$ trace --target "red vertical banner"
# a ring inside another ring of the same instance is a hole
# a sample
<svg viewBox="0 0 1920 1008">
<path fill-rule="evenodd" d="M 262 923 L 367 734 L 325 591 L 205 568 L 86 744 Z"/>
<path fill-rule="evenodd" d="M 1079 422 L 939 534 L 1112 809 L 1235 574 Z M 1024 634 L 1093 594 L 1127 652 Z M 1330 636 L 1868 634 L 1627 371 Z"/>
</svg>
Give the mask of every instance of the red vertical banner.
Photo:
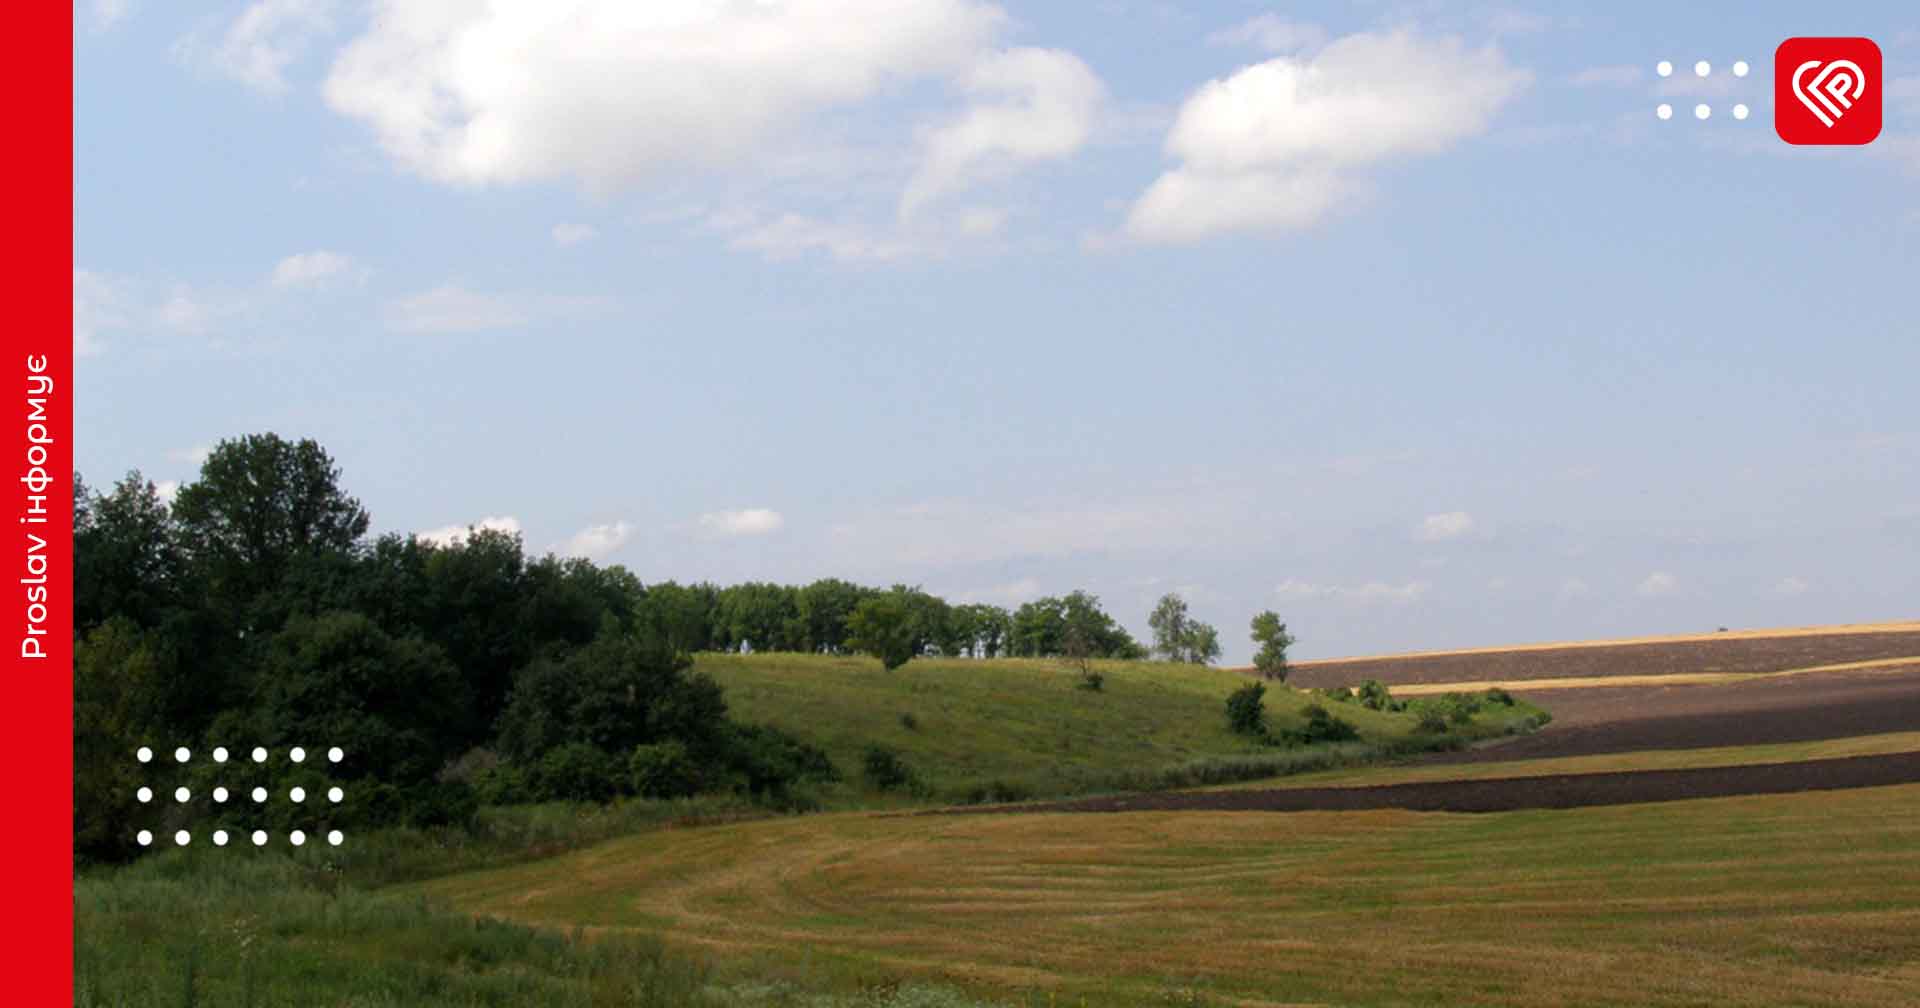
<svg viewBox="0 0 1920 1008">
<path fill-rule="evenodd" d="M 7 827 L 0 830 L 0 854 L 7 878 L 6 969 L 0 982 L 6 1003 L 31 1006 L 71 1004 L 73 972 L 72 825 L 73 539 L 73 379 L 72 306 L 73 27 L 71 6 L 32 2 L 10 8 L 16 46 L 0 69 L 6 92 L 13 95 L 8 155 L 0 162 L 9 201 L 4 337 L 0 366 L 0 469 L 5 474 L 4 539 L 6 651 L 10 671 L 6 683 L 6 729 L 0 732 L 0 761 L 7 784 Z"/>
</svg>

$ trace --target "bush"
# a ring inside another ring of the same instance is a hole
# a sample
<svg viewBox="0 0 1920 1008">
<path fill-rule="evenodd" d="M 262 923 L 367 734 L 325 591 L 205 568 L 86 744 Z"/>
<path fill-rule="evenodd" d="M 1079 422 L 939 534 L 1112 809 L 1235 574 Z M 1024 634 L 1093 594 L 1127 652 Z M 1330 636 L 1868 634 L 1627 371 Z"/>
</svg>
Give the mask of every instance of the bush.
<svg viewBox="0 0 1920 1008">
<path fill-rule="evenodd" d="M 605 802 L 628 789 L 627 775 L 618 758 L 590 744 L 571 741 L 548 750 L 531 769 L 531 790 L 537 800 L 565 800 Z"/>
<path fill-rule="evenodd" d="M 1344 703 L 1352 703 L 1355 697 L 1351 688 L 1344 686 L 1339 687 L 1323 688 L 1313 691 L 1319 696 L 1331 702 Z"/>
<path fill-rule="evenodd" d="M 1105 677 L 1103 673 L 1089 666 L 1082 670 L 1077 684 L 1077 688 L 1090 691 L 1098 692 L 1103 690 Z"/>
<path fill-rule="evenodd" d="M 1266 686 L 1259 682 L 1252 682 L 1235 691 L 1226 699 L 1226 712 L 1229 728 L 1237 734 L 1261 737 L 1267 733 L 1263 698 Z"/>
<path fill-rule="evenodd" d="M 917 778 L 911 769 L 897 752 L 884 746 L 874 745 L 868 747 L 863 758 L 864 770 L 867 781 L 874 790 L 885 792 L 913 790 L 917 785 Z"/>
<path fill-rule="evenodd" d="M 1387 687 L 1376 680 L 1368 679 L 1362 683 L 1356 692 L 1356 699 L 1362 706 L 1378 711 L 1395 709 L 1395 703 Z"/>
<path fill-rule="evenodd" d="M 1499 687 L 1491 687 L 1484 692 L 1483 697 L 1486 703 L 1510 707 L 1515 705 L 1515 700 L 1509 692 Z"/>
<path fill-rule="evenodd" d="M 1415 727 L 1416 732 L 1431 734 L 1438 734 L 1445 733 L 1448 729 L 1447 722 L 1444 716 L 1437 710 L 1429 708 L 1421 712 Z"/>
<path fill-rule="evenodd" d="M 636 746 L 628 762 L 633 792 L 645 797 L 665 799 L 692 797 L 703 789 L 706 777 L 683 743 L 676 740 Z"/>
<path fill-rule="evenodd" d="M 1306 722 L 1303 732 L 1306 742 L 1311 743 L 1351 741 L 1358 738 L 1358 733 L 1354 726 L 1348 722 L 1332 716 L 1324 707 L 1314 703 L 1303 710 Z"/>
<path fill-rule="evenodd" d="M 743 725 L 732 728 L 726 759 L 740 789 L 757 800 L 779 807 L 793 809 L 809 806 L 812 801 L 801 796 L 796 789 L 809 782 L 827 783 L 840 780 L 842 775 L 823 750 L 771 726 L 763 725 Z"/>
<path fill-rule="evenodd" d="M 481 802 L 487 805 L 499 806 L 525 804 L 536 801 L 528 775 L 521 767 L 511 764 L 504 763 L 475 772 L 470 781 Z"/>
<path fill-rule="evenodd" d="M 916 717 L 910 712 L 904 712 L 899 717 L 900 725 L 909 731 L 918 731 L 919 725 Z"/>
</svg>

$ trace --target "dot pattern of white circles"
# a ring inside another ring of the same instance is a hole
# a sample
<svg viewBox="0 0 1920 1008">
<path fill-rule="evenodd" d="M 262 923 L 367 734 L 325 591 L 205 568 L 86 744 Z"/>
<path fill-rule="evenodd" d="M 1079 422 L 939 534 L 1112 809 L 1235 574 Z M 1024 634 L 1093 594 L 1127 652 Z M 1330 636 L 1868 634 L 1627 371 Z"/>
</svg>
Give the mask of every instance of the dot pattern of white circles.
<svg viewBox="0 0 1920 1008">
<path fill-rule="evenodd" d="M 1674 64 L 1668 60 L 1660 60 L 1654 65 L 1657 77 L 1670 78 L 1675 72 Z M 1706 78 L 1712 74 L 1714 68 L 1709 60 L 1699 60 L 1693 66 L 1695 77 Z M 1713 113 L 1712 107 L 1704 102 L 1694 105 L 1694 117 L 1701 122 L 1710 119 Z M 1656 106 L 1655 115 L 1662 121 L 1670 120 L 1675 116 L 1672 104 L 1662 102 Z M 1745 78 L 1752 69 L 1746 60 L 1737 60 L 1730 66 L 1734 77 Z M 1731 112 L 1734 119 L 1744 121 L 1749 117 L 1751 110 L 1745 103 L 1733 105 Z"/>
<path fill-rule="evenodd" d="M 152 762 L 156 753 L 150 746 L 139 746 L 135 753 L 136 760 L 143 764 Z M 135 840 L 141 847 L 150 847 L 156 838 L 151 830 L 142 829 L 136 833 Z M 190 748 L 181 745 L 174 750 L 175 761 L 184 765 L 192 761 L 193 754 Z M 254 747 L 249 755 L 256 764 L 265 764 L 271 756 L 265 747 Z M 341 747 L 333 746 L 326 749 L 326 759 L 332 763 L 340 763 L 346 755 Z M 288 750 L 288 760 L 297 764 L 305 761 L 307 753 L 303 747 L 295 746 Z M 182 847 L 189 846 L 193 839 L 190 831 L 181 828 L 174 835 L 175 844 Z M 225 829 L 219 829 L 210 834 L 214 845 L 225 847 L 231 837 Z M 255 846 L 265 846 L 270 838 L 266 830 L 253 830 L 249 837 Z M 135 793 L 139 803 L 150 803 L 155 795 L 151 787 L 140 786 Z M 329 845 L 338 846 L 344 842 L 344 833 L 333 828 L 324 835 Z M 211 756 L 216 763 L 226 763 L 231 754 L 226 747 L 214 747 Z M 288 798 L 296 804 L 306 800 L 306 789 L 296 786 L 289 789 Z M 329 802 L 338 803 L 344 800 L 344 789 L 332 785 L 326 793 Z M 174 791 L 175 801 L 188 803 L 193 795 L 187 786 L 179 786 Z M 293 846 L 303 846 L 307 835 L 297 828 L 287 835 Z M 254 787 L 250 795 L 257 804 L 267 802 L 268 793 L 265 787 Z M 215 801 L 224 803 L 231 794 L 225 786 L 218 786 L 211 791 Z"/>
</svg>

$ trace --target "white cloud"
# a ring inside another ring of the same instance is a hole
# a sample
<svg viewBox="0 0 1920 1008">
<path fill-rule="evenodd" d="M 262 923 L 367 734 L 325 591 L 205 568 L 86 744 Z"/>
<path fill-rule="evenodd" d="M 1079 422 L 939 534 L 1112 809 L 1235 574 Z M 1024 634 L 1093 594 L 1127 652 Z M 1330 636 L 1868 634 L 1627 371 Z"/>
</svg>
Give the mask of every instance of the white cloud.
<svg viewBox="0 0 1920 1008">
<path fill-rule="evenodd" d="M 610 303 L 606 298 L 508 294 L 476 291 L 451 283 L 392 301 L 386 308 L 386 324 L 395 331 L 409 333 L 466 333 L 524 326 L 555 317 L 586 315 L 607 307 Z"/>
<path fill-rule="evenodd" d="M 1774 586 L 1774 593 L 1784 597 L 1795 597 L 1807 593 L 1811 587 L 1808 582 L 1797 576 L 1787 576 L 1778 581 Z"/>
<path fill-rule="evenodd" d="M 552 240 L 559 246 L 571 246 L 591 240 L 597 236 L 597 230 L 590 225 L 575 223 L 564 223 L 553 226 L 551 233 Z"/>
<path fill-rule="evenodd" d="M 1473 530 L 1475 523 L 1471 515 L 1462 510 L 1431 515 L 1425 517 L 1415 531 L 1415 536 L 1419 541 L 1436 542 L 1460 538 Z"/>
<path fill-rule="evenodd" d="M 214 307 L 188 287 L 176 286 L 155 312 L 157 322 L 164 327 L 177 332 L 192 334 L 204 334 L 210 326 L 216 313 Z"/>
<path fill-rule="evenodd" d="M 1185 101 L 1165 144 L 1180 165 L 1164 174 L 1135 202 L 1126 225 L 1131 236 L 1149 241 L 1188 241 L 1230 231 L 1276 231 L 1311 225 L 1355 191 L 1355 167 L 1392 158 L 1434 154 L 1484 130 L 1503 105 L 1528 84 L 1531 75 L 1510 65 L 1494 45 L 1472 50 L 1456 38 L 1429 39 L 1401 30 L 1386 34 L 1359 34 L 1342 37 L 1311 57 L 1278 57 L 1203 85 Z"/>
<path fill-rule="evenodd" d="M 987 237 L 998 233 L 1003 229 L 1007 215 L 1004 209 L 977 207 L 967 209 L 960 214 L 958 227 L 962 234 L 971 237 Z"/>
<path fill-rule="evenodd" d="M 130 14 L 134 5 L 132 0 L 92 0 L 89 6 L 92 28 L 97 31 L 106 31 L 116 26 Z"/>
<path fill-rule="evenodd" d="M 102 332 L 125 325 L 121 296 L 116 286 L 100 275 L 75 267 L 73 271 L 73 315 L 72 322 L 73 352 L 76 357 L 92 356 L 101 353 L 105 348 L 99 337 Z"/>
<path fill-rule="evenodd" d="M 176 52 L 192 63 L 203 65 L 259 91 L 276 95 L 287 91 L 286 71 L 316 39 L 331 29 L 335 3 L 331 0 L 259 0 L 248 7 L 212 41 L 203 30 L 187 37 L 176 46 Z"/>
<path fill-rule="evenodd" d="M 163 480 L 154 483 L 156 494 L 163 503 L 170 506 L 176 498 L 182 484 L 176 480 Z"/>
<path fill-rule="evenodd" d="M 709 535 L 731 538 L 764 535 L 776 532 L 785 525 L 784 517 L 778 511 L 762 508 L 711 511 L 698 517 L 699 529 Z"/>
<path fill-rule="evenodd" d="M 986 56 L 963 77 L 962 86 L 974 103 L 956 120 L 933 130 L 924 138 L 924 159 L 901 196 L 900 212 L 908 216 L 923 206 L 977 182 L 1011 172 L 1026 163 L 1064 158 L 1081 148 L 1089 139 L 1105 88 L 1087 65 L 1071 53 L 1053 49 L 1018 48 Z"/>
<path fill-rule="evenodd" d="M 617 550 L 631 539 L 634 529 L 627 521 L 618 521 L 608 524 L 596 525 L 583 529 L 570 538 L 563 548 L 563 552 L 567 555 L 597 560 Z"/>
<path fill-rule="evenodd" d="M 1635 65 L 1610 65 L 1586 68 L 1574 74 L 1569 78 L 1570 82 L 1578 86 L 1625 87 L 1638 83 L 1643 77 L 1643 70 Z"/>
<path fill-rule="evenodd" d="M 1678 590 L 1679 582 L 1675 576 L 1666 572 L 1654 572 L 1641 581 L 1636 588 L 1636 592 L 1643 597 L 1654 598 L 1671 596 Z"/>
<path fill-rule="evenodd" d="M 715 0 L 670 4 L 607 0 L 500 0 L 487 4 L 421 4 L 381 0 L 366 31 L 342 49 L 326 81 L 325 98 L 336 111 L 371 125 L 387 153 L 414 171 L 439 180 L 472 183 L 573 179 L 598 189 L 633 183 L 663 168 L 734 163 L 782 135 L 793 136 L 812 113 L 864 100 L 914 78 L 949 76 L 970 68 L 1006 20 L 999 8 L 973 0 L 822 0 L 810 3 L 743 3 Z"/>
<path fill-rule="evenodd" d="M 322 285 L 331 280 L 355 272 L 355 261 L 345 255 L 325 250 L 316 250 L 286 257 L 276 264 L 271 279 L 273 286 L 281 289 Z"/>
<path fill-rule="evenodd" d="M 210 455 L 213 445 L 202 443 L 188 449 L 171 451 L 167 453 L 168 460 L 192 465 L 197 468 L 203 464 Z"/>
<path fill-rule="evenodd" d="M 1316 49 L 1325 43 L 1328 36 L 1326 31 L 1318 25 L 1291 21 L 1271 13 L 1256 16 L 1232 28 L 1217 32 L 1209 36 L 1208 40 L 1215 45 L 1246 45 L 1277 53 L 1299 53 Z"/>
<path fill-rule="evenodd" d="M 881 237 L 850 227 L 820 220 L 796 213 L 787 213 L 770 220 L 760 220 L 751 216 L 718 215 L 708 220 L 709 229 L 730 235 L 729 244 L 734 248 L 759 252 L 771 259 L 788 259 L 810 252 L 823 252 L 840 261 L 885 261 L 899 259 L 911 253 L 915 247 L 901 240 Z"/>
<path fill-rule="evenodd" d="M 1377 581 L 1351 586 L 1313 583 L 1290 578 L 1276 587 L 1275 594 L 1286 601 L 1328 600 L 1359 604 L 1387 603 L 1404 604 L 1417 601 L 1428 593 L 1430 585 L 1423 581 L 1412 581 L 1397 585 Z"/>
<path fill-rule="evenodd" d="M 1006 606 L 1015 606 L 1039 597 L 1041 593 L 1041 585 L 1036 579 L 1030 577 L 1003 584 L 963 593 L 957 596 L 957 601 L 964 603 L 988 603 Z"/>
<path fill-rule="evenodd" d="M 417 539 L 443 547 L 451 547 L 465 542 L 473 531 L 494 531 L 517 535 L 523 530 L 517 518 L 509 516 L 489 516 L 468 525 L 451 525 L 415 534 Z"/>
</svg>

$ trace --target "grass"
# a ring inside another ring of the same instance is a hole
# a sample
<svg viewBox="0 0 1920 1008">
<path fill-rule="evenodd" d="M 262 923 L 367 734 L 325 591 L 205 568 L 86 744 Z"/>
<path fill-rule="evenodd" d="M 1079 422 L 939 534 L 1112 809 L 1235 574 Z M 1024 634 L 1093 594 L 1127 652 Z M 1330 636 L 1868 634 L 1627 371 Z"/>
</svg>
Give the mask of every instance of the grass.
<svg viewBox="0 0 1920 1008">
<path fill-rule="evenodd" d="M 1539 711 L 1533 707 L 1489 708 L 1445 740 L 1418 736 L 1415 715 L 1373 711 L 1355 704 L 1322 704 L 1358 729 L 1366 746 L 1324 752 L 1276 749 L 1234 734 L 1225 726 L 1224 698 L 1249 680 L 1237 672 L 1194 665 L 1148 662 L 1098 662 L 1106 683 L 1101 691 L 1077 689 L 1078 673 L 1057 662 L 1041 660 L 915 660 L 889 673 L 870 658 L 782 654 L 754 655 L 702 654 L 695 664 L 724 685 L 730 710 L 744 720 L 771 723 L 824 748 L 849 779 L 828 801 L 838 807 L 871 804 L 857 773 L 867 745 L 882 745 L 898 751 L 936 800 L 965 800 L 971 793 L 998 785 L 1010 794 L 1040 797 L 1201 784 L 1324 768 L 1331 752 L 1347 763 L 1503 734 Z M 1278 684 L 1269 684 L 1265 703 L 1272 728 L 1296 727 L 1304 722 L 1300 710 L 1316 699 Z"/>
<path fill-rule="evenodd" d="M 1914 1004 L 1920 986 L 1920 784 L 1888 788 L 1485 815 L 1398 812 L 990 815 L 946 818 L 828 815 L 683 831 L 609 843 L 552 861 L 450 877 L 408 889 L 471 912 L 566 928 L 584 925 L 610 934 L 669 937 L 675 946 L 752 964 L 762 977 L 788 970 L 958 985 L 984 998 L 1055 994 L 1063 1004 L 1164 1005 L 1170 992 L 1189 991 L 1197 1003 L 1245 1005 L 1463 1003 L 1499 1005 Z"/>
</svg>

